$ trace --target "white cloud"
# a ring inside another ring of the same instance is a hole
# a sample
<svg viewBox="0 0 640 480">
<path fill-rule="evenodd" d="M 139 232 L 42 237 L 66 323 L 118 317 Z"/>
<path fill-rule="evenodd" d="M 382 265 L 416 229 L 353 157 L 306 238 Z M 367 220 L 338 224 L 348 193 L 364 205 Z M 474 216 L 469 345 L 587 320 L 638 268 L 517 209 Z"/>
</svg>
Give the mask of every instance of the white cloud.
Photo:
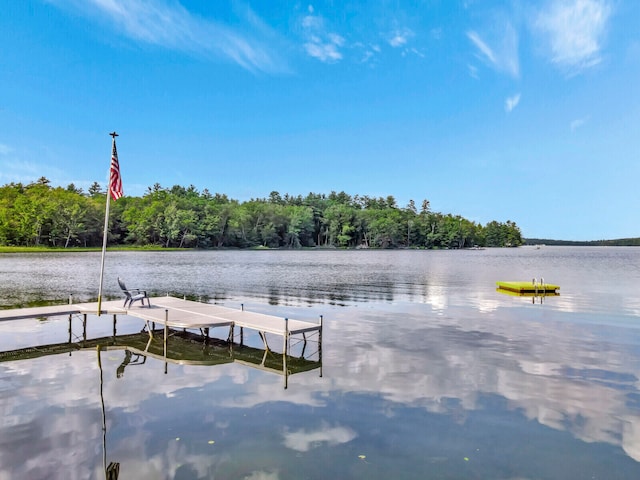
<svg viewBox="0 0 640 480">
<path fill-rule="evenodd" d="M 602 42 L 606 32 L 607 23 L 611 14 L 611 8 L 607 0 L 556 0 L 551 2 L 546 10 L 539 12 L 534 25 L 546 36 L 552 62 L 577 73 L 601 62 L 601 54 Z"/>
<path fill-rule="evenodd" d="M 570 122 L 570 130 L 573 132 L 584 125 L 589 119 L 591 117 L 587 116 L 582 118 L 576 119 Z"/>
<path fill-rule="evenodd" d="M 337 33 L 328 31 L 325 26 L 324 18 L 318 15 L 313 15 L 313 8 L 309 7 L 310 14 L 302 18 L 301 23 L 303 34 L 306 40 L 303 46 L 308 55 L 326 63 L 335 63 L 343 58 L 340 48 L 344 46 L 345 42 L 344 38 Z"/>
<path fill-rule="evenodd" d="M 364 63 L 366 63 L 373 58 L 374 54 L 373 51 L 369 50 L 365 50 L 362 56 L 361 62 Z"/>
<path fill-rule="evenodd" d="M 178 2 L 134 0 L 50 0 L 53 4 L 69 8 L 96 19 L 107 19 L 127 36 L 137 41 L 198 55 L 225 58 L 250 71 L 277 72 L 286 71 L 286 67 L 275 49 L 261 39 L 274 36 L 273 31 L 248 8 L 243 9 L 243 16 L 240 20 L 247 27 L 242 30 L 196 16 L 191 13 Z M 251 31 L 251 36 L 244 32 Z"/>
<path fill-rule="evenodd" d="M 388 42 L 392 47 L 397 48 L 406 45 L 407 41 L 415 34 L 409 29 L 404 29 L 396 30 L 391 33 L 388 39 Z"/>
<path fill-rule="evenodd" d="M 7 155 L 13 151 L 13 149 L 7 145 L 3 144 L 0 144 L 0 155 Z"/>
<path fill-rule="evenodd" d="M 505 101 L 505 111 L 510 112 L 518 105 L 521 97 L 521 93 L 519 93 L 507 98 Z"/>
<path fill-rule="evenodd" d="M 332 63 L 342 59 L 342 55 L 338 49 L 338 45 L 331 43 L 321 42 L 316 36 L 311 41 L 304 44 L 305 49 L 308 55 L 326 63 Z"/>
<path fill-rule="evenodd" d="M 483 55 L 489 62 L 494 64 L 498 62 L 495 55 L 491 48 L 483 41 L 475 31 L 468 31 L 467 34 L 468 38 L 473 42 Z"/>
<path fill-rule="evenodd" d="M 493 34 L 491 43 L 493 47 L 477 32 L 472 30 L 467 32 L 467 36 L 478 50 L 478 57 L 497 71 L 503 72 L 513 77 L 519 77 L 518 39 L 518 35 L 516 31 L 510 23 L 506 22 L 500 29 L 498 34 Z"/>
</svg>

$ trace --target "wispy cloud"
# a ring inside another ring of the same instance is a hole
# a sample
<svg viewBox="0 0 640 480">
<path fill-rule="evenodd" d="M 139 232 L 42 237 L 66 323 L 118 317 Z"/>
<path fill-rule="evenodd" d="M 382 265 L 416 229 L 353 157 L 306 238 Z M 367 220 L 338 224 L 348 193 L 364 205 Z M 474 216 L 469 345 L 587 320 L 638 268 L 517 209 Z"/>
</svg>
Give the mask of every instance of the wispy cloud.
<svg viewBox="0 0 640 480">
<path fill-rule="evenodd" d="M 570 122 L 570 128 L 571 132 L 573 132 L 583 126 L 590 118 L 590 116 L 586 116 L 578 119 L 576 119 Z"/>
<path fill-rule="evenodd" d="M 510 112 L 519 104 L 521 97 L 521 95 L 522 94 L 518 93 L 508 98 L 505 101 L 505 111 L 509 113 Z"/>
<path fill-rule="evenodd" d="M 267 39 L 275 36 L 272 30 L 249 8 L 242 9 L 242 18 L 237 19 L 243 27 L 232 27 L 219 22 L 198 17 L 190 12 L 178 2 L 169 2 L 165 0 L 47 0 L 55 5 L 66 8 L 99 21 L 106 19 L 122 33 L 133 40 L 201 56 L 210 56 L 228 59 L 247 70 L 274 73 L 288 70 L 285 63 L 280 57 L 276 48 L 271 47 Z"/>
<path fill-rule="evenodd" d="M 39 178 L 44 176 L 57 185 L 61 184 L 61 179 L 66 178 L 66 173 L 60 169 L 47 164 L 37 164 L 32 162 L 24 161 L 18 158 L 13 157 L 13 155 L 3 154 L 8 159 L 0 161 L 0 184 L 11 183 L 11 182 L 28 184 L 34 182 Z"/>
<path fill-rule="evenodd" d="M 12 153 L 12 148 L 7 145 L 3 144 L 0 143 L 0 155 L 8 155 L 11 151 Z"/>
<path fill-rule="evenodd" d="M 491 43 L 487 41 L 476 31 L 472 30 L 467 32 L 467 36 L 475 46 L 478 52 L 476 56 L 496 70 L 517 78 L 519 74 L 518 41 L 518 34 L 511 24 L 507 22 L 500 30 L 499 35 L 493 35 Z"/>
<path fill-rule="evenodd" d="M 472 41 L 481 53 L 490 63 L 495 64 L 497 63 L 497 58 L 493 51 L 480 37 L 475 31 L 468 31 L 467 34 L 468 38 Z"/>
<path fill-rule="evenodd" d="M 361 53 L 359 62 L 363 64 L 367 63 L 373 65 L 377 63 L 376 61 L 381 50 L 379 45 L 375 44 L 366 45 L 359 42 L 352 45 L 352 48 Z"/>
<path fill-rule="evenodd" d="M 406 45 L 410 38 L 414 36 L 414 34 L 411 30 L 407 28 L 397 29 L 391 32 L 388 37 L 388 41 L 389 45 L 395 48 L 401 47 Z"/>
<path fill-rule="evenodd" d="M 550 51 L 552 62 L 575 73 L 594 66 L 601 62 L 601 50 L 612 8 L 607 0 L 553 0 L 544 11 L 539 12 L 535 22 L 535 27 L 545 35 Z"/>
<path fill-rule="evenodd" d="M 342 59 L 343 56 L 340 50 L 344 45 L 345 41 L 342 36 L 334 32 L 329 31 L 326 27 L 324 17 L 314 14 L 313 6 L 309 6 L 309 14 L 302 18 L 301 23 L 303 34 L 306 40 L 303 46 L 308 55 L 326 63 L 334 63 Z"/>
</svg>

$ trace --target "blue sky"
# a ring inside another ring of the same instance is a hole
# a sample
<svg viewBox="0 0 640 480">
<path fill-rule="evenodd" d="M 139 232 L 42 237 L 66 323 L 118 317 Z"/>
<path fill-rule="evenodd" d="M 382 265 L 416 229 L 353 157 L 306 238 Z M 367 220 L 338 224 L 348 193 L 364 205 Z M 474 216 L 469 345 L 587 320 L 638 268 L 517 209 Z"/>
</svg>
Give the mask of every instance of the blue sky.
<svg viewBox="0 0 640 480">
<path fill-rule="evenodd" d="M 224 194 L 241 201 L 266 196 L 273 190 L 294 195 L 345 190 L 350 195 L 394 196 L 400 206 L 428 199 L 434 211 L 457 214 L 478 222 L 515 220 L 527 237 L 587 240 L 640 236 L 640 2 L 633 0 L 585 0 L 499 1 L 481 0 L 257 2 L 186 0 L 25 0 L 5 2 L 0 15 L 0 185 L 12 182 L 28 183 L 44 175 L 55 185 L 74 184 L 86 190 L 94 180 L 106 185 L 113 129 L 120 134 L 117 141 L 125 195 L 140 196 L 153 184 L 190 186 Z"/>
</svg>

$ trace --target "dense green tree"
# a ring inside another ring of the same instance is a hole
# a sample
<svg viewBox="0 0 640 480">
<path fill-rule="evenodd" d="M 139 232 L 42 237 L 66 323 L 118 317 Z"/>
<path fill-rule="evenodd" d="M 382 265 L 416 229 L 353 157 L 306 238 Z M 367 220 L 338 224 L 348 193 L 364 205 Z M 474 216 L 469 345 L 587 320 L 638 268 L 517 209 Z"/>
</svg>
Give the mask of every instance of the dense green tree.
<svg viewBox="0 0 640 480">
<path fill-rule="evenodd" d="M 431 211 L 428 200 L 423 200 L 419 213 L 413 200 L 400 210 L 394 196 L 378 197 L 361 196 L 332 191 L 329 195 L 310 193 L 304 197 L 272 191 L 267 199 L 254 199 L 242 203 L 206 189 L 201 193 L 192 185 L 186 188 L 178 185 L 166 189 L 156 182 L 142 197 L 125 197 L 111 203 L 108 240 L 110 244 L 154 244 L 170 247 L 249 247 L 261 245 L 276 248 L 295 248 L 316 246 L 349 248 L 360 247 L 385 248 L 464 248 L 476 245 L 499 246 L 517 246 L 522 244 L 522 234 L 514 222 L 490 222 L 484 227 L 461 217 Z M 52 188 L 48 179 L 42 177 L 30 185 L 10 184 L 0 187 L 0 245 L 100 246 L 102 239 L 102 229 L 106 195 L 95 181 L 86 194 L 72 184 L 64 188 Z"/>
<path fill-rule="evenodd" d="M 94 181 L 90 187 L 89 188 L 88 192 L 89 196 L 94 197 L 95 197 L 102 194 L 102 189 L 99 183 Z"/>
</svg>

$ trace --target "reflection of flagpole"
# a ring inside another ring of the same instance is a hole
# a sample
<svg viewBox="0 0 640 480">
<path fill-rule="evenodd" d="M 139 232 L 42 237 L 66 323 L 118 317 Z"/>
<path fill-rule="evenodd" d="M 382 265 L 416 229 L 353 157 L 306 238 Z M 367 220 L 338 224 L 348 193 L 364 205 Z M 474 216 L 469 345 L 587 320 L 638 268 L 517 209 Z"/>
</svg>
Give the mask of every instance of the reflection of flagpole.
<svg viewBox="0 0 640 480">
<path fill-rule="evenodd" d="M 105 214 L 101 260 L 101 265 L 98 298 L 97 315 L 101 316 L 101 308 L 103 285 L 103 281 L 104 265 L 108 233 L 108 227 L 110 203 L 110 198 L 113 197 L 115 201 L 123 195 L 115 139 L 118 135 L 115 131 L 109 134 L 113 137 L 112 146 L 112 153 L 109 180 L 107 191 Z"/>
<path fill-rule="evenodd" d="M 107 474 L 106 459 L 106 418 L 104 401 L 103 390 L 103 373 L 101 361 L 101 347 L 99 344 L 97 347 L 98 364 L 100 373 L 100 395 L 102 411 L 102 422 L 103 444 L 103 470 L 105 473 L 105 479 Z"/>
<path fill-rule="evenodd" d="M 107 458 L 106 441 L 106 434 L 107 430 L 106 425 L 106 414 L 103 391 L 103 372 L 101 360 L 101 345 L 97 345 L 97 351 L 98 363 L 100 374 L 100 395 L 102 414 L 102 429 L 103 451 L 103 470 L 105 473 L 105 480 L 117 480 L 119 476 L 119 470 L 120 464 L 117 462 L 112 462 L 107 466 L 106 462 Z"/>
</svg>

